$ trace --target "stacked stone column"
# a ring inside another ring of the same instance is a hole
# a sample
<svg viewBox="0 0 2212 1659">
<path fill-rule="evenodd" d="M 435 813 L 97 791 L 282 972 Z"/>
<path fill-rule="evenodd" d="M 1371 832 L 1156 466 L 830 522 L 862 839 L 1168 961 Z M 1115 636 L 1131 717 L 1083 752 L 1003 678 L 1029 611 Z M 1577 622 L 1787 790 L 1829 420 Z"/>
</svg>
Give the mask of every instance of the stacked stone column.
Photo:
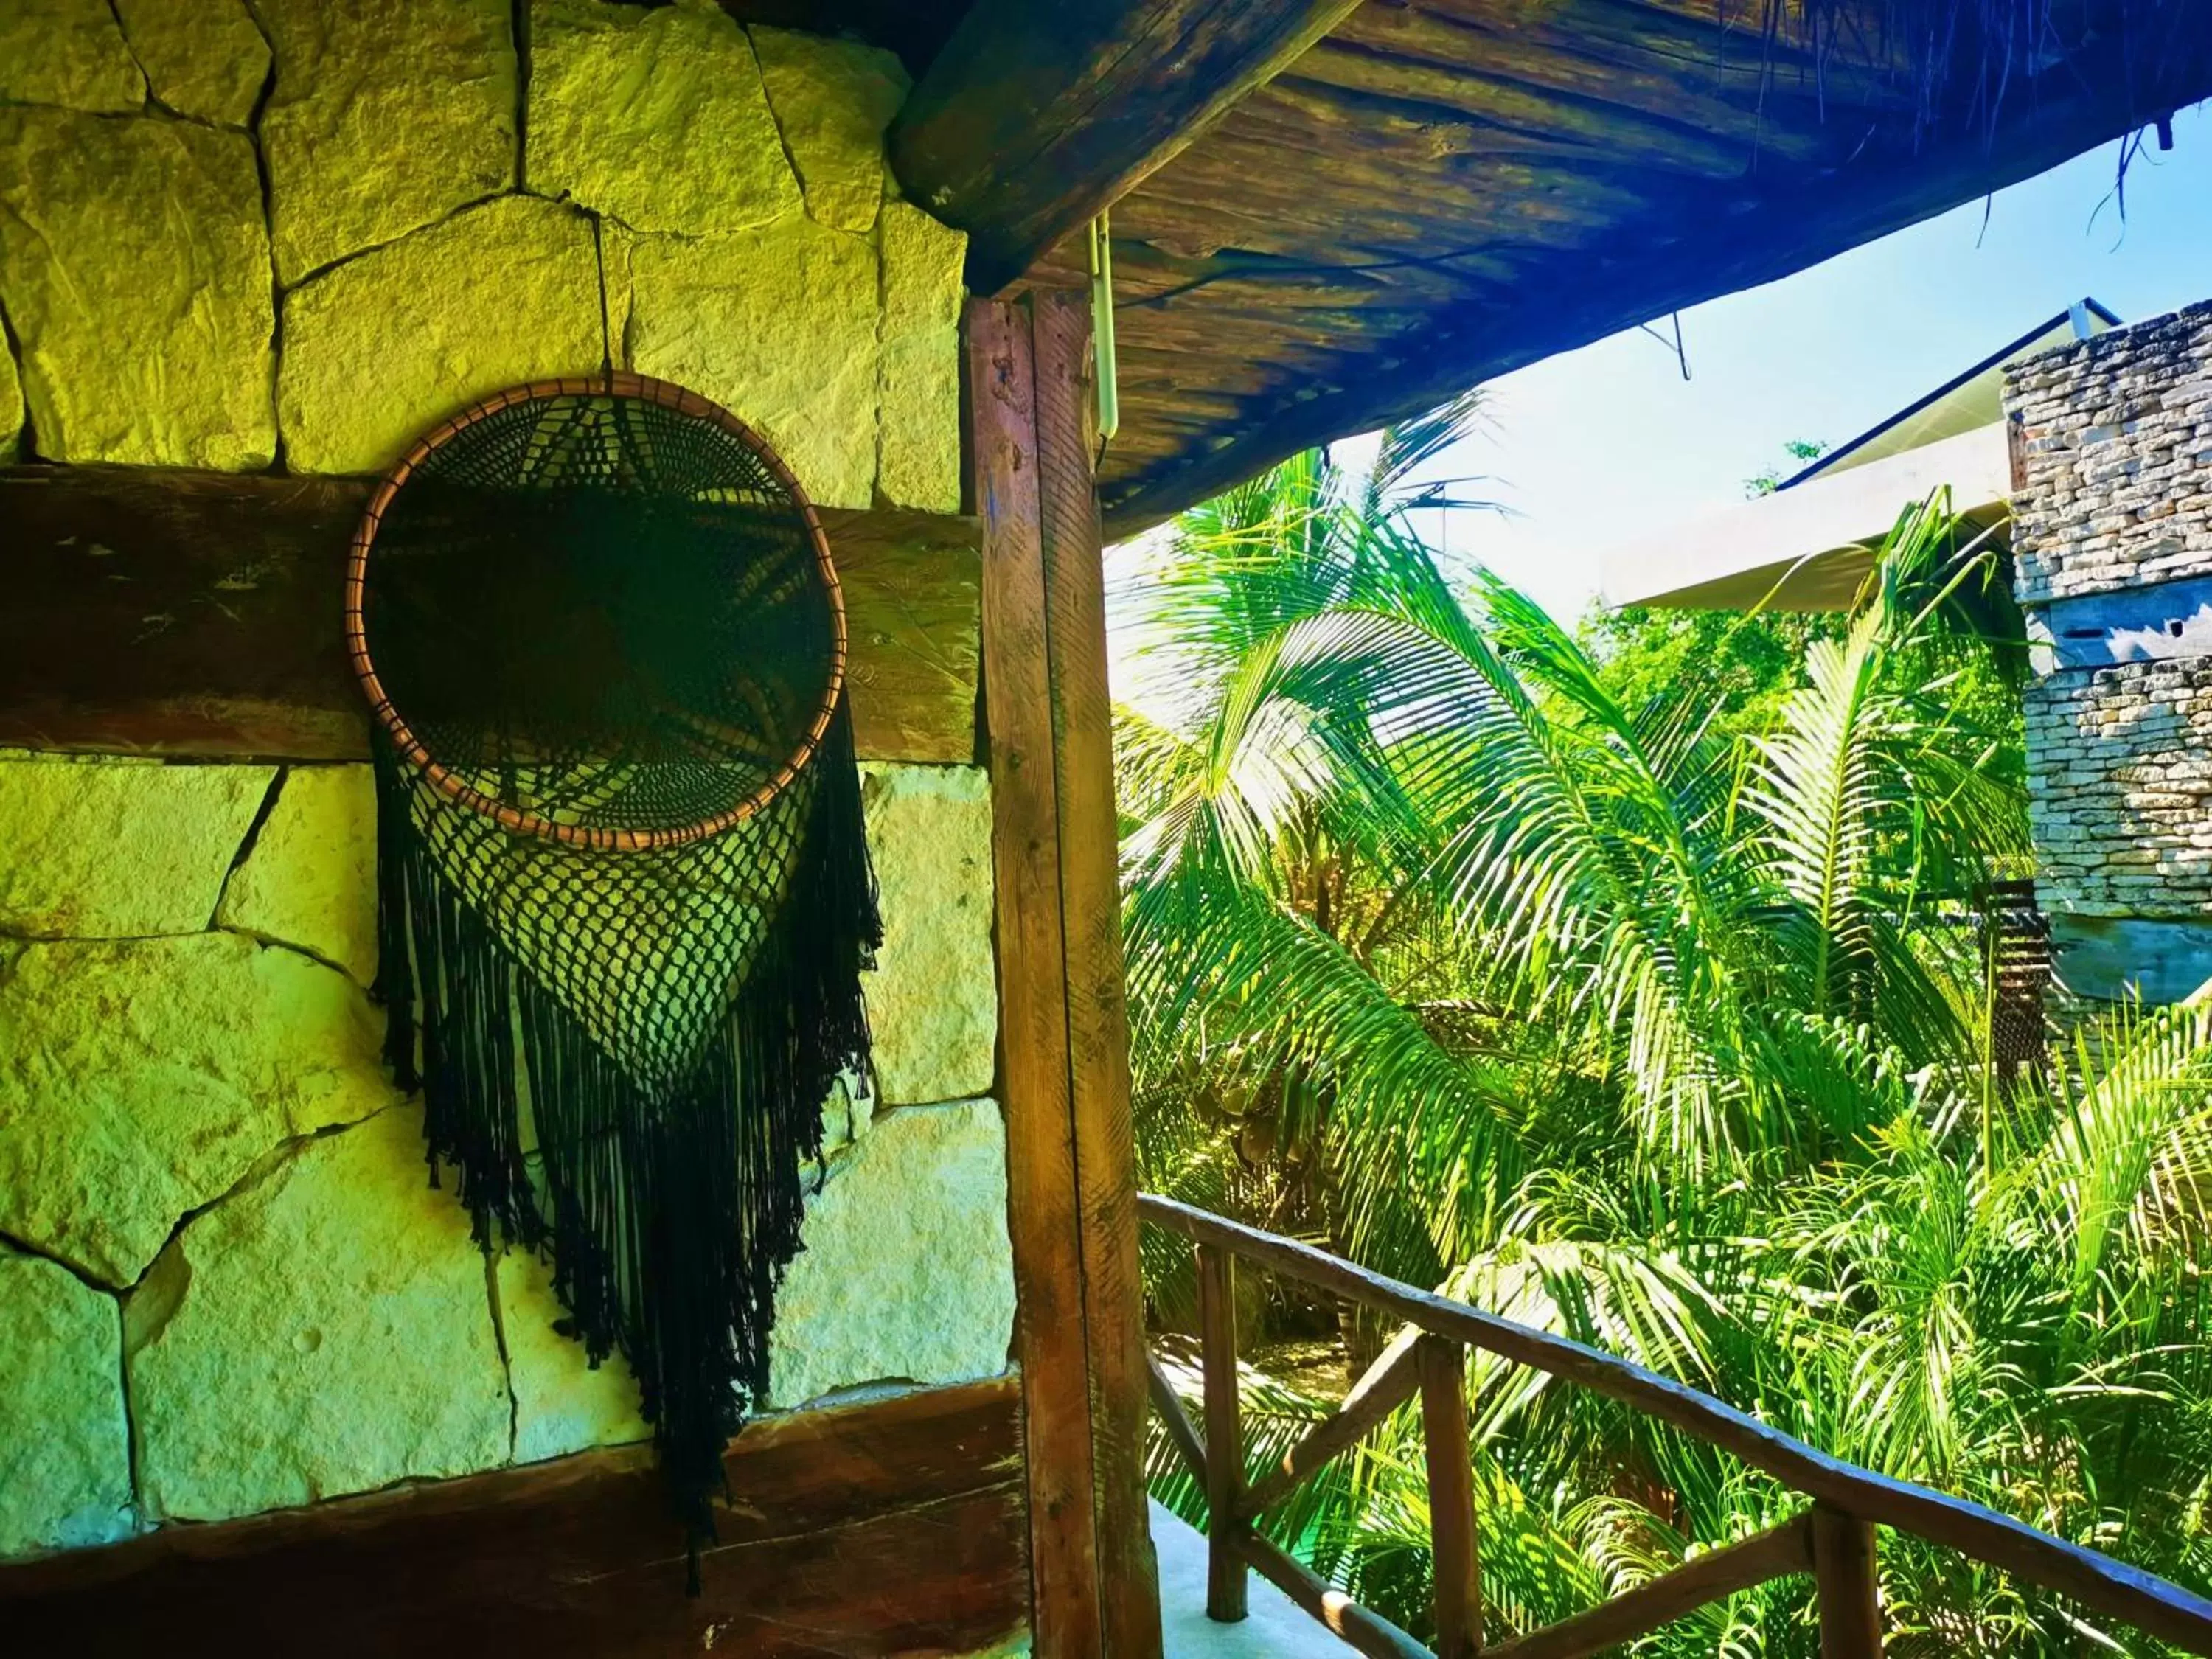
<svg viewBox="0 0 2212 1659">
<path fill-rule="evenodd" d="M 2178 1001 L 2212 977 L 2212 301 L 2029 359 L 2008 374 L 2005 404 L 2015 428 L 2015 584 L 2039 650 L 2025 711 L 2039 900 L 2051 919 L 2061 977 L 2077 994 Z"/>
</svg>

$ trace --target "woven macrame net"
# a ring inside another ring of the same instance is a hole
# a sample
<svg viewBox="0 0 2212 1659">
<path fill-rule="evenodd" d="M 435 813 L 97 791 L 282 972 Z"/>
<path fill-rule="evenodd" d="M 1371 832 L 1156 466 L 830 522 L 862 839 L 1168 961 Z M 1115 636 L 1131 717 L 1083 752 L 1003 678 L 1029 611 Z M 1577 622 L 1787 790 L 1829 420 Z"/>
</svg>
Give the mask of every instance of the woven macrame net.
<svg viewBox="0 0 2212 1659">
<path fill-rule="evenodd" d="M 694 1547 L 710 1533 L 725 1443 L 765 1392 L 775 1286 L 799 1244 L 802 1164 L 820 1156 L 821 1106 L 842 1071 L 866 1069 L 868 1041 L 857 976 L 880 939 L 842 685 L 842 621 L 810 510 L 766 449 L 722 412 L 654 381 L 612 381 L 510 392 L 428 438 L 394 475 L 357 538 L 349 635 L 379 717 L 380 993 L 390 1015 L 386 1054 L 404 1085 L 422 1086 L 433 1178 L 449 1169 L 480 1242 L 549 1254 L 556 1287 L 593 1365 L 618 1350 L 631 1364 Z"/>
</svg>

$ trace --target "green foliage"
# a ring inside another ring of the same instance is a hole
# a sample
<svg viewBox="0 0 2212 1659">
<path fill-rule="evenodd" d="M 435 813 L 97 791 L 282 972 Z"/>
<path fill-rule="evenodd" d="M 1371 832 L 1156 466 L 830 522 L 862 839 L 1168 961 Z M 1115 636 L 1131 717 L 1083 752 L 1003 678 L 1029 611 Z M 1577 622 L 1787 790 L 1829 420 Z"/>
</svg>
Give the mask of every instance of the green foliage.
<svg viewBox="0 0 2212 1659">
<path fill-rule="evenodd" d="M 1798 684 L 1810 645 L 1840 635 L 1844 622 L 1833 613 L 1684 610 L 1644 606 L 1609 608 L 1595 600 L 1578 627 L 1578 642 L 1596 664 L 1603 684 L 1626 708 L 1677 701 L 1684 687 L 1695 684 L 1722 723 L 1735 729 L 1764 730 L 1773 725 L 1782 701 Z"/>
<path fill-rule="evenodd" d="M 2212 1011 L 2186 1008 L 2088 1028 L 2048 1073 L 2001 1077 L 1984 1064 L 1984 960 L 1968 895 L 2026 857 L 2015 639 L 1995 559 L 1936 500 L 1903 513 L 1858 609 L 1832 625 L 1765 635 L 1792 664 L 1729 681 L 1741 618 L 1663 673 L 1629 647 L 1577 642 L 1528 599 L 1495 580 L 1454 592 L 1400 511 L 1409 465 L 1468 415 L 1465 405 L 1385 442 L 1373 473 L 1353 477 L 1309 453 L 1192 514 L 1117 569 L 1114 605 L 1136 670 L 1120 728 L 1126 924 L 1144 1183 L 1690 1379 L 1844 1457 L 1955 1490 L 2197 1586 L 2212 1581 L 2204 1509 L 2212 1438 L 2199 1180 L 2212 1156 Z M 1783 1517 L 1793 1501 L 1771 1483 L 1603 1401 L 1480 1359 L 1469 1372 L 1492 1637 L 1534 1627 Z M 1417 1425 L 1407 1412 L 1275 1517 L 1276 1535 L 1352 1593 L 1419 1632 L 1429 1568 Z M 1899 1543 L 1884 1558 L 1898 1654 L 2159 1650 L 1940 1553 Z M 1784 1580 L 1681 1624 L 1638 1653 L 1810 1655 L 1816 1644 L 1804 1585 Z M 1255 1468 L 1329 1407 L 1259 1373 L 1246 1389 Z M 1158 1320 L 1188 1327 L 1184 1254 L 1152 1239 L 1146 1264 Z M 1326 1330 L 1339 1316 L 1279 1286 L 1254 1315 L 1261 1336 Z M 1390 1338 L 1346 1319 L 1339 1332 L 1356 1370 Z M 1195 1515 L 1201 1499 L 1159 1465 L 1162 1498 Z"/>
<path fill-rule="evenodd" d="M 1577 629 L 1578 643 L 1595 662 L 1605 689 L 1625 708 L 1637 709 L 1660 703 L 1706 709 L 1723 729 L 1755 733 L 1770 730 L 1779 718 L 1781 704 L 1801 683 L 1809 652 L 1818 643 L 1844 637 L 1849 620 L 1838 612 L 1686 609 L 1659 606 L 1609 607 L 1595 601 Z M 1957 561 L 1976 535 L 1971 526 L 1947 526 L 1927 538 L 1949 556 L 1938 563 L 1966 562 L 1966 580 L 1948 599 L 1951 627 L 1939 636 L 1954 647 L 1945 697 L 1982 729 L 2003 732 L 2018 745 L 2019 690 L 2026 668 L 2022 624 L 2010 598 L 2009 574 L 2000 560 Z M 1746 481 L 1747 495 L 1771 495 L 1784 475 L 1778 467 Z M 1818 459 L 1826 444 L 1792 440 L 1784 448 L 1799 464 Z"/>
</svg>

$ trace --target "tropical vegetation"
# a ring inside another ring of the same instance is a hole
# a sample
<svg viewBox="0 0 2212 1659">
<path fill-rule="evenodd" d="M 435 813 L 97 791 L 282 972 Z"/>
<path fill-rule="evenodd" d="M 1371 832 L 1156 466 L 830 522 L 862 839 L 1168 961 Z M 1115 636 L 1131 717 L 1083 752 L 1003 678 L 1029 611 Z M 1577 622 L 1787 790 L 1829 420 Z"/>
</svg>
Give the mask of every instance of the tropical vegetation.
<svg viewBox="0 0 2212 1659">
<path fill-rule="evenodd" d="M 1676 1375 L 1868 1468 L 1960 1492 L 2196 1587 L 2212 1588 L 2212 1370 L 2203 1178 L 2212 1156 L 2212 1004 L 2069 1019 L 2039 1066 L 1994 1056 L 1985 884 L 2026 867 L 2026 798 L 2017 718 L 2018 630 L 1998 558 L 1935 500 L 1903 513 L 1856 611 L 1802 638 L 1802 657 L 1773 696 L 1739 696 L 1727 633 L 1677 657 L 1655 684 L 1493 578 L 1455 584 L 1410 526 L 1411 478 L 1464 428 L 1472 399 L 1386 434 L 1371 467 L 1303 453 L 1117 556 L 1113 612 L 1126 684 L 1118 727 L 1124 897 L 1143 1183 Z M 1783 1517 L 1794 1500 L 1771 1481 L 1593 1396 L 1478 1359 L 1470 1374 L 1484 1586 L 1492 1639 L 1546 1623 Z M 1358 1599 L 1423 1632 L 1428 1537 L 1417 1416 L 1410 1407 L 1267 1518 L 1267 1529 Z M 1896 1540 L 1882 1565 L 1893 1653 L 2022 1655 L 2160 1650 L 1959 1558 Z M 1246 1286 L 1248 1455 L 1279 1458 L 1393 1334 L 1256 1279 Z M 1810 1655 L 1817 1646 L 1805 1583 L 1783 1579 L 1640 1644 L 1639 1655 Z M 1187 1252 L 1148 1237 L 1147 1289 L 1163 1332 L 1193 1328 Z M 1204 1502 L 1159 1448 L 1155 1492 L 1194 1520 Z"/>
</svg>

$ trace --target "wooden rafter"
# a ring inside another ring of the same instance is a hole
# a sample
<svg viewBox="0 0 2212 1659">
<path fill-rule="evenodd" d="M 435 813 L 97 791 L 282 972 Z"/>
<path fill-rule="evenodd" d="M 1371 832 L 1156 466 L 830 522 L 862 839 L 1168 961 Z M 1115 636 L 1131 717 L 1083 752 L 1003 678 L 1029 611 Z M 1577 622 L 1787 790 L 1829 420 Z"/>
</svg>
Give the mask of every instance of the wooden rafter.
<svg viewBox="0 0 2212 1659">
<path fill-rule="evenodd" d="M 971 291 L 991 294 L 1023 273 L 1041 253 L 1183 149 L 1251 90 L 1298 56 L 1358 2 L 1355 0 L 975 0 L 907 103 L 889 136 L 893 167 L 908 195 L 970 235 L 968 274 Z"/>
<path fill-rule="evenodd" d="M 2212 92 L 2212 12 L 2185 13 L 2154 53 L 2112 20 L 2150 0 L 2058 0 L 2052 27 L 2067 50 L 2014 76 L 1997 109 L 1918 110 L 1911 77 L 1759 38 L 1755 7 L 1710 0 L 1565 0 L 1534 10 L 1510 0 L 1377 0 L 1361 7 L 1208 132 L 1114 204 L 1122 428 L 1101 465 L 1108 536 L 1122 538 L 1301 448 L 1409 416 L 1495 375 L 1685 307 L 1784 275 L 2053 166 Z M 1079 281 L 1083 247 L 1069 238 L 1032 267 L 1037 282 Z"/>
</svg>

